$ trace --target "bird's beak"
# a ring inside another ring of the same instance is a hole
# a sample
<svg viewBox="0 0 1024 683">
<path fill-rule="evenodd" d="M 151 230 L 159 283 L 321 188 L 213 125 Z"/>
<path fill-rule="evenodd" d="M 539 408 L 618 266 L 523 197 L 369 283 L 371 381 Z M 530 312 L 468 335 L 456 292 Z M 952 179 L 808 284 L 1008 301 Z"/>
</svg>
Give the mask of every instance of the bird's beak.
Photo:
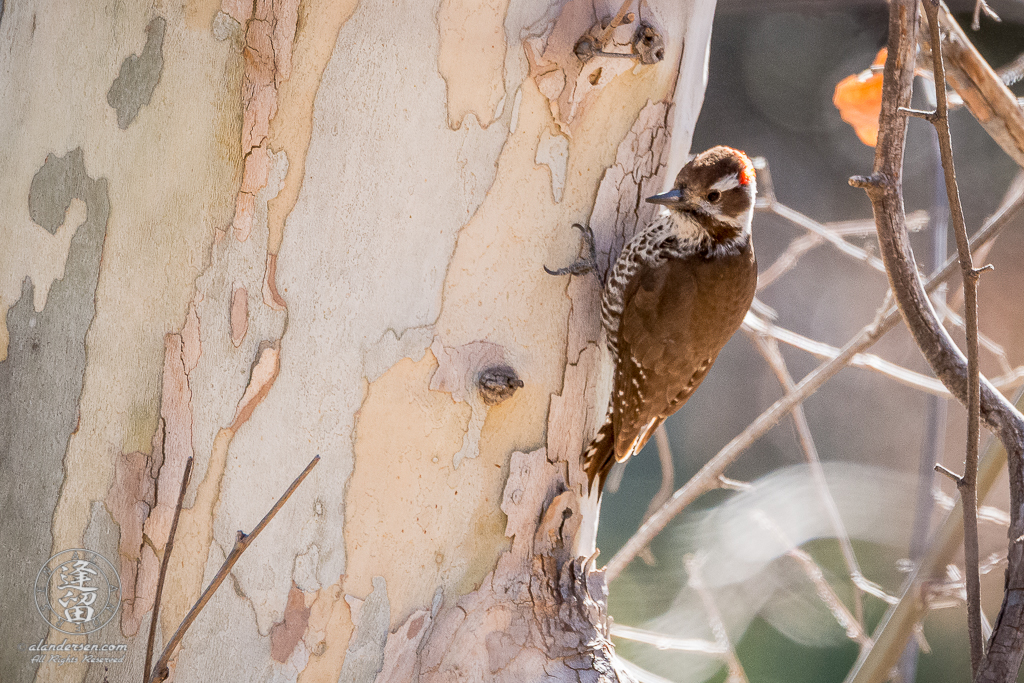
<svg viewBox="0 0 1024 683">
<path fill-rule="evenodd" d="M 683 197 L 681 193 L 678 189 L 674 189 L 667 192 L 650 197 L 645 200 L 649 203 L 657 204 L 671 207 L 680 207 L 683 203 Z"/>
</svg>

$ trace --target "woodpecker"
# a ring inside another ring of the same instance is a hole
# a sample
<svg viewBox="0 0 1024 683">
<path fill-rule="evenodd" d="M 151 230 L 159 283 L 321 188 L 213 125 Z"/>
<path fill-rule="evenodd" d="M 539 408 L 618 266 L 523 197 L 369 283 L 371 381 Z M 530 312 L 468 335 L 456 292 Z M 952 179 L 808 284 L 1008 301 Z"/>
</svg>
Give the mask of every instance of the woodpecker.
<svg viewBox="0 0 1024 683">
<path fill-rule="evenodd" d="M 683 405 L 703 381 L 723 347 L 739 327 L 752 302 L 758 275 L 750 233 L 756 189 L 754 166 L 743 152 L 719 145 L 696 156 L 681 169 L 670 191 L 646 199 L 667 209 L 627 244 L 611 269 L 603 292 L 601 314 L 606 343 L 613 365 L 613 390 L 605 422 L 581 457 L 592 490 L 596 479 L 599 494 L 613 463 L 625 461 L 640 451 L 660 424 Z M 581 272 L 572 266 L 559 272 Z M 584 231 L 591 244 L 593 236 Z"/>
</svg>

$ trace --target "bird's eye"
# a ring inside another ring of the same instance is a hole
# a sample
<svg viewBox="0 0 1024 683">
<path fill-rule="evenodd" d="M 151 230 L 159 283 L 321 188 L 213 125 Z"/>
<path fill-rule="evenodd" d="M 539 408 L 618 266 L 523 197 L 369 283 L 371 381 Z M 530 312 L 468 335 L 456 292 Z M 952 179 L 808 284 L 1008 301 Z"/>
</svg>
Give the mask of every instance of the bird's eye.
<svg viewBox="0 0 1024 683">
<path fill-rule="evenodd" d="M 721 198 L 721 192 L 715 190 L 711 190 L 706 196 L 707 200 L 712 203 L 717 203 Z"/>
</svg>

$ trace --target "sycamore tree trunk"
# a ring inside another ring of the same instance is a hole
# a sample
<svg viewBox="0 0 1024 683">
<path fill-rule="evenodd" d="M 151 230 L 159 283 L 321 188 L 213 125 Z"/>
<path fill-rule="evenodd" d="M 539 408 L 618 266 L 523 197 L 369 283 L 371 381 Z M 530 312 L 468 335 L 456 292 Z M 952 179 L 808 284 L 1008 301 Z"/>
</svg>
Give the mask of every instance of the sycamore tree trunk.
<svg viewBox="0 0 1024 683">
<path fill-rule="evenodd" d="M 607 640 L 603 575 L 592 564 L 597 510 L 585 496 L 578 455 L 604 413 L 597 277 L 550 277 L 542 269 L 571 263 L 581 243 L 573 222 L 593 225 L 603 268 L 649 213 L 642 201 L 683 163 L 703 94 L 714 2 L 651 0 L 603 37 L 600 26 L 620 10 L 617 0 L 442 0 L 438 3 L 316 0 L 153 2 L 7 0 L 0 9 L 0 432 L 0 606 L 0 677 L 4 681 L 141 681 L 158 573 L 186 460 L 196 459 L 166 577 L 157 633 L 157 654 L 230 550 L 238 530 L 249 532 L 314 454 L 323 460 L 245 555 L 187 634 L 170 670 L 173 681 L 433 681 L 626 680 Z M 33 589 L 49 557 L 80 548 L 109 559 L 120 580 L 120 608 L 103 628 L 75 636 L 72 622 L 41 619 L 60 597 Z M 125 645 L 106 663 L 65 648 L 63 665 L 34 645 L 64 643 Z M 597 55 L 581 61 L 573 49 L 586 33 L 608 52 L 646 51 L 645 62 Z M 512 394 L 482 387 L 481 377 L 521 387 Z"/>
</svg>

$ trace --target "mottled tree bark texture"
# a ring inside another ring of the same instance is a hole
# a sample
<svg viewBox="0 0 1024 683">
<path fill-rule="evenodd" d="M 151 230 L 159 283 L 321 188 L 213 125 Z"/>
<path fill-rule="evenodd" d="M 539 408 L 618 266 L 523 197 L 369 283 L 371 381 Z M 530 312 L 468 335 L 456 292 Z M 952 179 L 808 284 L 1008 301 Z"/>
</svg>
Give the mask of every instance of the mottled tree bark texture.
<svg viewBox="0 0 1024 683">
<path fill-rule="evenodd" d="M 550 277 L 543 266 L 571 262 L 580 247 L 574 223 L 590 224 L 605 268 L 654 209 L 639 200 L 663 190 L 663 178 L 683 165 L 703 97 L 714 1 L 528 0 L 393 2 L 381 0 L 215 0 L 206 3 L 26 2 L 4 3 L 0 26 L 0 103 L 0 302 L 0 569 L 6 596 L 0 628 L 0 676 L 7 681 L 141 681 L 160 571 L 172 523 L 178 519 L 154 636 L 154 660 L 233 549 L 238 530 L 251 530 L 314 455 L 322 460 L 235 564 L 168 660 L 169 681 L 408 681 L 630 680 L 615 661 L 607 631 L 605 578 L 592 565 L 597 513 L 577 461 L 607 403 L 598 338 L 599 281 L 594 276 Z M 115 619 L 79 640 L 127 645 L 123 663 L 38 664 L 17 643 L 60 642 L 64 635 L 41 620 L 31 585 L 51 555 L 78 547 L 97 552 L 118 568 L 121 602 Z M 176 519 L 181 483 L 190 456 L 194 466 Z M 585 35 L 591 52 L 574 49 Z"/>
</svg>

